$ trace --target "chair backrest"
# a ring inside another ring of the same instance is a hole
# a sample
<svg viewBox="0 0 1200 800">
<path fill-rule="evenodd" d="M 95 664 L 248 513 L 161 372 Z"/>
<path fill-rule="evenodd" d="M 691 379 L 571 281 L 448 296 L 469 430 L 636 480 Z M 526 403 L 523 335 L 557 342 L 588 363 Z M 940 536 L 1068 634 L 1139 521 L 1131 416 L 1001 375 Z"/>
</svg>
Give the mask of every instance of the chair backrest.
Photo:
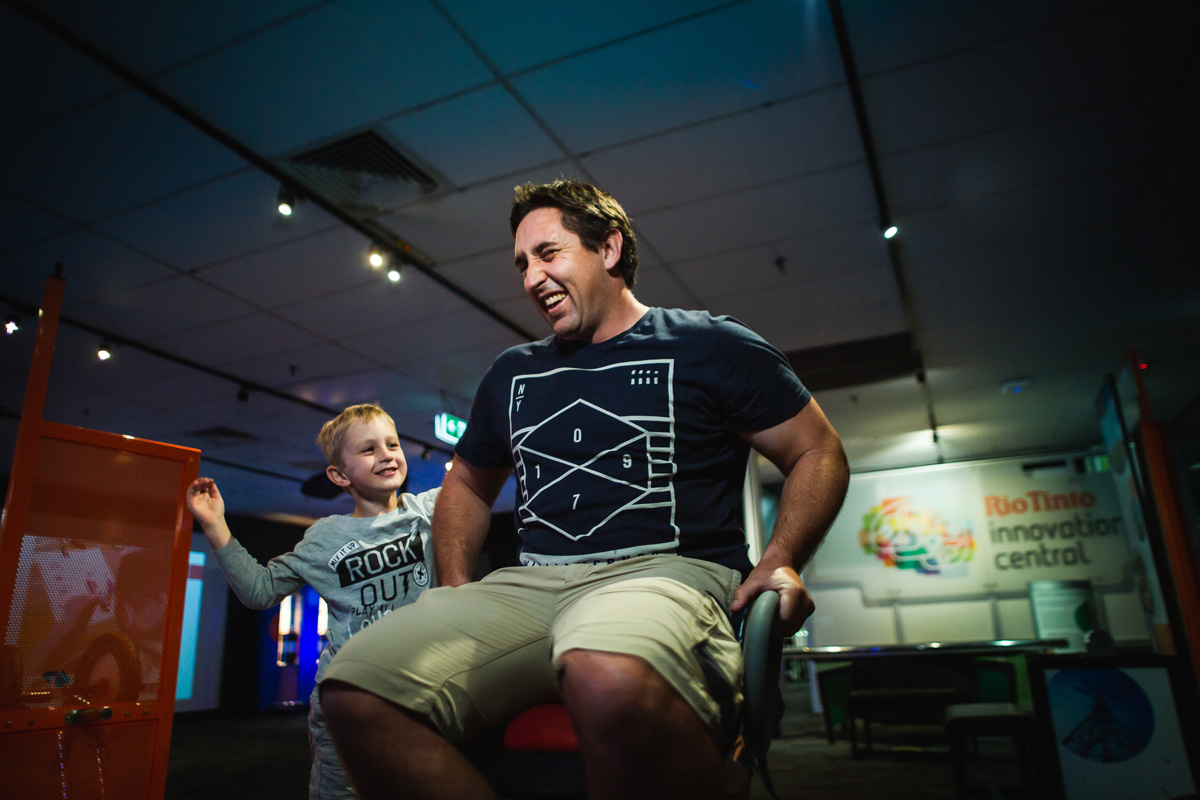
<svg viewBox="0 0 1200 800">
<path fill-rule="evenodd" d="M 743 712 L 742 735 L 747 748 L 757 757 L 765 756 L 777 725 L 781 700 L 779 686 L 783 641 L 781 637 L 772 636 L 772 627 L 778 615 L 780 599 L 776 592 L 768 591 L 755 598 L 746 620 L 742 635 L 745 670 L 745 696 Z"/>
</svg>

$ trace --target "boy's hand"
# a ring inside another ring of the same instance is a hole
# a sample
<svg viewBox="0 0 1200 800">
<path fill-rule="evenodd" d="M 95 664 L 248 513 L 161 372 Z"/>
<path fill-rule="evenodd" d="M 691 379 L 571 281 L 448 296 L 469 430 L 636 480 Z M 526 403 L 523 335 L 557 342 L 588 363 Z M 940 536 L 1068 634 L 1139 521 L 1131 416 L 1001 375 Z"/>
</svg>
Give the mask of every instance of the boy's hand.
<svg viewBox="0 0 1200 800">
<path fill-rule="evenodd" d="M 200 477 L 191 483 L 187 492 L 187 505 L 194 518 L 204 527 L 208 527 L 218 520 L 224 517 L 225 507 L 223 500 L 214 480 L 210 478 Z"/>
<path fill-rule="evenodd" d="M 200 523 L 205 535 L 214 551 L 223 547 L 231 540 L 232 535 L 224 519 L 225 505 L 214 480 L 202 477 L 192 482 L 188 488 L 186 498 L 188 507 L 194 518 Z"/>
</svg>

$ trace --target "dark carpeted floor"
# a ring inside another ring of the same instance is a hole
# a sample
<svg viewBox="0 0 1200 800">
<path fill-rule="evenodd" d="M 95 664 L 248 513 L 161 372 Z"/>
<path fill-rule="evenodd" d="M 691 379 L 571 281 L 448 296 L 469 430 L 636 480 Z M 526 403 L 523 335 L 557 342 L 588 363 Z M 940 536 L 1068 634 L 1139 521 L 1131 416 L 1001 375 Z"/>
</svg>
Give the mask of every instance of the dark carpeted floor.
<svg viewBox="0 0 1200 800">
<path fill-rule="evenodd" d="M 833 745 L 827 742 L 820 716 L 810 713 L 807 684 L 788 684 L 784 691 L 787 708 L 779 736 L 772 745 L 769 766 L 780 800 L 899 800 L 905 798 L 950 800 L 954 797 L 948 751 L 939 728 L 918 726 L 875 726 L 875 753 L 863 758 L 851 759 L 849 744 L 841 735 Z M 305 713 L 295 711 L 252 718 L 224 718 L 207 714 L 179 715 L 175 718 L 166 795 L 167 800 L 301 800 L 306 797 L 309 762 Z M 1016 753 L 1005 740 L 983 740 L 968 769 L 975 797 L 1029 798 L 1016 787 L 1020 781 Z M 769 795 L 756 777 L 751 789 L 750 800 L 768 800 Z"/>
</svg>

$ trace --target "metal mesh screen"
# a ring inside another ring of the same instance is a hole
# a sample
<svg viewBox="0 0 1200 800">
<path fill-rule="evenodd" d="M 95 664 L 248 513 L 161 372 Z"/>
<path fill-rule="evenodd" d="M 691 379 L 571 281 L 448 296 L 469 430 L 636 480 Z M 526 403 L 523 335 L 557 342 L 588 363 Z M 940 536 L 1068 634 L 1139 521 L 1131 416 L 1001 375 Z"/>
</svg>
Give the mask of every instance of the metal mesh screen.
<svg viewBox="0 0 1200 800">
<path fill-rule="evenodd" d="M 145 761 L 154 741 L 156 722 L 132 722 L 112 725 L 75 727 L 59 730 L 44 730 L 0 736 L 0 764 L 4 765 L 0 796 L 44 800 L 124 800 L 146 796 L 148 774 Z"/>
<path fill-rule="evenodd" d="M 0 668 L 0 709 L 52 707 L 73 704 L 105 704 L 125 700 L 157 699 L 166 629 L 166 612 L 171 550 L 178 509 L 164 498 L 174 498 L 182 475 L 180 462 L 55 439 L 41 439 L 36 460 L 33 498 L 20 552 Z"/>
</svg>

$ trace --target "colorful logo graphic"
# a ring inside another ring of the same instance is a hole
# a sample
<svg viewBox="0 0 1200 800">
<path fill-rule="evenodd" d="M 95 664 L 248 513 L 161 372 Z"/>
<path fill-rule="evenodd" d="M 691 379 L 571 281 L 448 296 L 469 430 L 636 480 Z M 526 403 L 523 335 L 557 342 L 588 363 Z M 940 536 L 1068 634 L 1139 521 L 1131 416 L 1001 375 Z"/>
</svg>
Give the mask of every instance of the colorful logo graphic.
<svg viewBox="0 0 1200 800">
<path fill-rule="evenodd" d="M 976 544 L 970 528 L 964 523 L 956 532 L 951 532 L 949 524 L 927 509 L 919 511 L 913 509 L 910 496 L 886 498 L 864 515 L 859 537 L 864 552 L 876 556 L 888 567 L 914 571 L 918 574 L 960 577 L 967 575 L 967 562 L 973 560 Z"/>
</svg>

